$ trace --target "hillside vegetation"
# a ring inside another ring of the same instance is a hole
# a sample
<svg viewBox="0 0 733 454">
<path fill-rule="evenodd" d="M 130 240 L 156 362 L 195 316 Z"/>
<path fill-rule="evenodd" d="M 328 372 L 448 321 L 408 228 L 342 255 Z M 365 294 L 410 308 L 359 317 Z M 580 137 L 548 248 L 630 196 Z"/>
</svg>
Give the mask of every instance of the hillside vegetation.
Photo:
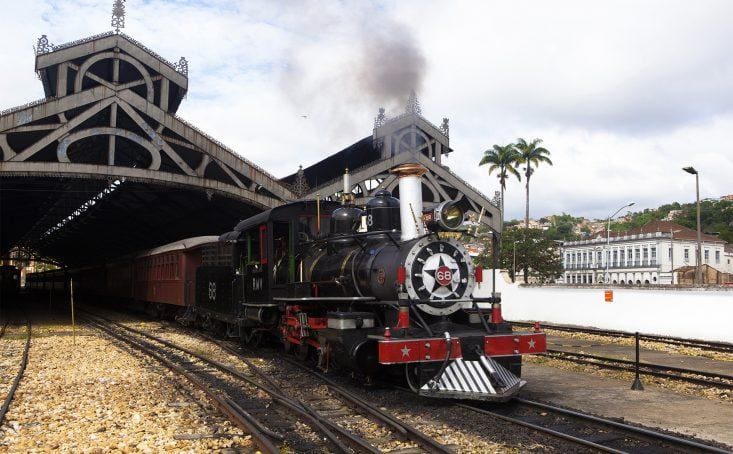
<svg viewBox="0 0 733 454">
<path fill-rule="evenodd" d="M 615 231 L 623 231 L 639 227 L 653 220 L 662 220 L 673 210 L 681 210 L 674 218 L 674 222 L 689 228 L 696 229 L 696 203 L 681 204 L 675 203 L 663 205 L 656 209 L 646 209 L 640 212 L 631 213 L 629 221 L 612 223 L 611 229 Z M 701 228 L 703 232 L 717 235 L 728 243 L 733 243 L 733 201 L 701 201 Z"/>
<path fill-rule="evenodd" d="M 647 209 L 637 212 L 631 212 L 625 220 L 614 220 L 611 225 L 611 231 L 626 231 L 643 226 L 649 222 L 667 218 L 671 211 L 675 211 L 672 221 L 688 228 L 696 229 L 696 203 L 690 203 L 682 204 L 676 202 L 663 205 L 655 209 Z M 701 228 L 704 233 L 714 234 L 729 243 L 733 243 L 733 202 L 724 200 L 709 200 L 701 202 Z M 589 226 L 595 223 L 582 217 L 575 217 L 570 214 L 564 214 L 544 217 L 537 220 L 544 226 L 544 237 L 551 240 L 571 241 L 581 239 L 594 233 Z M 601 227 L 605 228 L 605 219 L 595 220 L 596 231 Z M 515 220 L 505 222 L 505 227 L 519 226 L 520 221 Z M 599 221 L 603 225 L 598 225 Z"/>
</svg>

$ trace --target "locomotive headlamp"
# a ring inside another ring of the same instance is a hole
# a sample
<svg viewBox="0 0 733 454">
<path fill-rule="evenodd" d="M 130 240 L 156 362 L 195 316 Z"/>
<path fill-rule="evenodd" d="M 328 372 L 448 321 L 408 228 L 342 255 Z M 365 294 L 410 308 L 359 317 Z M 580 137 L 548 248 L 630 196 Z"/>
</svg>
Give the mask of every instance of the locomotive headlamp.
<svg viewBox="0 0 733 454">
<path fill-rule="evenodd" d="M 429 229 L 433 231 L 454 231 L 461 227 L 464 221 L 465 215 L 464 211 L 460 208 L 456 202 L 452 201 L 444 201 L 431 210 L 426 210 L 423 214 L 423 218 Z"/>
</svg>

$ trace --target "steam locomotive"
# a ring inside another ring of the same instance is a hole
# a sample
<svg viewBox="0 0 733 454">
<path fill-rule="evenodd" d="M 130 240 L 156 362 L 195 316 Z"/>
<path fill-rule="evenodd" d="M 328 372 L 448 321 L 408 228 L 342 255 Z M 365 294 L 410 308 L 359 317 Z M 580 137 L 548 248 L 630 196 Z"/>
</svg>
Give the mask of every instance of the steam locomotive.
<svg viewBox="0 0 733 454">
<path fill-rule="evenodd" d="M 463 244 L 440 233 L 458 230 L 464 224 L 464 213 L 455 203 L 445 202 L 432 209 L 423 211 L 420 179 L 426 169 L 416 164 L 405 164 L 393 170 L 399 177 L 400 200 L 385 190 L 377 192 L 362 210 L 352 204 L 348 172 L 345 176 L 342 204 L 302 201 L 271 209 L 239 223 L 234 230 L 221 236 L 215 250 L 204 254 L 196 275 L 196 304 L 190 308 L 188 319 L 203 319 L 206 326 L 224 322 L 247 342 L 258 343 L 275 336 L 290 351 L 304 359 L 313 357 L 321 368 L 343 368 L 371 377 L 387 374 L 401 374 L 412 389 L 422 395 L 490 400 L 507 400 L 525 384 L 521 379 L 521 354 L 545 352 L 545 334 L 540 332 L 513 333 L 511 325 L 502 319 L 500 298 L 472 299 L 474 287 L 483 281 L 482 268 L 475 268 Z"/>
<path fill-rule="evenodd" d="M 87 296 L 115 297 L 144 303 L 162 312 L 177 309 L 179 320 L 228 334 L 250 344 L 278 342 L 301 359 L 316 362 L 321 369 L 346 369 L 365 377 L 401 376 L 415 393 L 428 396 L 502 401 L 513 397 L 525 383 L 521 378 L 521 355 L 546 351 L 545 334 L 539 331 L 516 333 L 502 317 L 499 295 L 483 299 L 472 297 L 475 287 L 484 284 L 482 268 L 475 268 L 464 246 L 444 233 L 459 230 L 464 222 L 464 212 L 451 201 L 423 211 L 420 177 L 426 170 L 418 164 L 404 164 L 392 170 L 399 176 L 399 200 L 383 189 L 361 208 L 354 206 L 347 172 L 341 202 L 303 200 L 276 207 L 240 222 L 233 230 L 218 237 L 200 237 L 184 240 L 95 267 L 78 270 L 61 270 L 29 276 L 30 288 L 54 290 L 73 276 L 75 290 Z"/>
</svg>

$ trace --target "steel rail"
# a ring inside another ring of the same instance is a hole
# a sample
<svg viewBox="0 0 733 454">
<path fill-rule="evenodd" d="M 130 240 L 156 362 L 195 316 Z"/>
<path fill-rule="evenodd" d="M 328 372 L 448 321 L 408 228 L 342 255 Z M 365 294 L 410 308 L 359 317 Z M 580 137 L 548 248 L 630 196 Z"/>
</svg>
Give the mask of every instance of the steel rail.
<svg viewBox="0 0 733 454">
<path fill-rule="evenodd" d="M 310 374 L 325 382 L 329 388 L 350 402 L 358 408 L 368 413 L 403 434 L 409 439 L 415 442 L 428 452 L 435 453 L 453 453 L 454 451 L 435 440 L 413 426 L 392 416 L 354 394 L 321 373 L 316 371 L 297 361 L 287 357 L 282 357 L 285 361 L 300 368 Z"/>
<path fill-rule="evenodd" d="M 334 431 L 344 438 L 352 445 L 363 451 L 376 453 L 380 451 L 362 438 L 343 428 L 321 415 L 306 403 L 286 396 L 275 387 L 263 384 L 253 380 L 235 369 L 217 361 L 198 354 L 186 348 L 147 333 L 102 317 L 96 316 L 101 319 L 120 328 L 152 340 L 196 358 L 216 368 L 221 371 L 248 383 L 265 391 L 277 403 L 300 415 L 330 440 L 340 452 L 350 452 L 349 448 L 343 444 Z M 242 357 L 238 353 L 236 357 Z"/>
<path fill-rule="evenodd" d="M 625 451 L 623 451 L 601 445 L 597 443 L 552 429 L 525 421 L 520 419 L 507 416 L 488 410 L 457 402 L 457 406 L 479 413 L 489 415 L 508 422 L 532 429 L 536 431 L 548 434 L 555 437 L 604 452 L 608 452 L 616 454 L 625 454 Z"/>
<path fill-rule="evenodd" d="M 725 342 L 709 341 L 698 339 L 690 339 L 678 337 L 648 334 L 640 333 L 639 338 L 643 340 L 690 347 L 721 352 L 728 353 L 733 353 L 733 344 Z M 585 333 L 611 337 L 622 337 L 631 338 L 635 337 L 635 333 L 625 331 L 578 327 L 573 326 L 550 324 L 540 322 L 543 328 L 560 331 Z M 514 326 L 531 327 L 535 324 L 526 322 L 511 322 Z"/>
<path fill-rule="evenodd" d="M 733 376 L 664 365 L 640 362 L 639 367 L 639 374 L 648 375 L 705 385 L 728 389 L 733 389 Z M 635 372 L 634 361 L 581 353 L 571 352 L 562 350 L 546 349 L 548 356 L 557 359 L 611 369 L 624 371 Z M 709 378 L 690 377 L 681 374 L 687 374 L 703 376 Z M 727 380 L 732 383 L 723 383 L 716 380 Z M 662 371 L 672 371 L 680 373 L 674 374 Z"/>
<path fill-rule="evenodd" d="M 159 353 L 149 346 L 113 330 L 98 321 L 87 315 L 87 319 L 92 326 L 114 338 L 129 345 L 155 359 L 170 370 L 184 377 L 203 392 L 212 400 L 216 407 L 241 429 L 250 434 L 259 448 L 269 454 L 275 454 L 281 452 L 271 441 L 270 437 L 261 430 L 262 425 L 248 414 L 240 412 L 233 406 L 230 399 L 220 396 L 214 392 L 202 381 L 191 373 Z"/>
<path fill-rule="evenodd" d="M 266 383 L 273 389 L 285 396 L 285 392 L 283 391 L 281 386 L 277 384 L 274 380 L 247 358 L 241 355 L 241 353 L 225 343 L 218 340 L 207 334 L 195 333 L 214 343 L 232 355 L 238 358 L 248 366 L 250 370 Z M 318 412 L 299 400 L 292 399 L 311 415 L 319 421 L 340 432 L 344 436 L 350 439 L 353 444 L 358 446 L 369 452 L 380 452 L 376 448 L 364 440 L 360 437 L 353 437 L 352 434 L 326 418 L 321 417 Z"/>
<path fill-rule="evenodd" d="M 608 419 L 543 403 L 521 398 L 515 398 L 515 400 L 521 403 L 579 418 L 603 424 L 631 432 L 648 437 L 684 446 L 690 448 L 698 449 L 709 452 L 722 453 L 730 454 L 730 451 L 672 435 Z"/>
<path fill-rule="evenodd" d="M 360 412 L 376 419 L 398 433 L 416 443 L 428 452 L 439 453 L 453 453 L 452 450 L 436 441 L 412 426 L 398 419 L 375 406 L 370 404 L 324 375 L 287 356 L 283 356 L 279 358 L 299 368 L 325 382 L 331 390 L 353 405 Z M 254 366 L 253 371 L 257 370 L 265 381 L 272 382 L 271 378 L 264 374 L 238 351 L 225 343 L 206 334 L 202 334 L 203 337 L 215 343 L 233 355 L 239 357 L 245 364 Z"/>
<path fill-rule="evenodd" d="M 16 391 L 23 376 L 27 365 L 31 341 L 32 328 L 30 318 L 26 315 L 26 340 L 21 360 L 19 369 L 16 375 L 4 401 L 2 407 L 0 407 L 0 423 L 1 425 L 13 399 Z"/>
</svg>

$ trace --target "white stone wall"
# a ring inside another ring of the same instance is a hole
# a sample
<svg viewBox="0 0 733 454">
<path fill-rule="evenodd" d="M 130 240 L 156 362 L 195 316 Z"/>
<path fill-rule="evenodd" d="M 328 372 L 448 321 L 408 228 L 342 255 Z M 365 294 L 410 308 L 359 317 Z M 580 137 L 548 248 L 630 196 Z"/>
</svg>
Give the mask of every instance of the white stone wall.
<svg viewBox="0 0 733 454">
<path fill-rule="evenodd" d="M 506 319 L 518 321 L 544 321 L 550 323 L 567 324 L 600 328 L 711 340 L 733 342 L 733 332 L 730 328 L 730 322 L 733 318 L 733 290 L 641 289 L 614 289 L 613 302 L 605 302 L 604 288 L 524 287 L 511 283 L 506 275 L 498 274 L 496 290 L 501 293 L 503 314 Z M 473 291 L 475 297 L 488 297 L 491 292 L 491 270 L 485 269 L 483 274 L 485 281 Z"/>
</svg>

